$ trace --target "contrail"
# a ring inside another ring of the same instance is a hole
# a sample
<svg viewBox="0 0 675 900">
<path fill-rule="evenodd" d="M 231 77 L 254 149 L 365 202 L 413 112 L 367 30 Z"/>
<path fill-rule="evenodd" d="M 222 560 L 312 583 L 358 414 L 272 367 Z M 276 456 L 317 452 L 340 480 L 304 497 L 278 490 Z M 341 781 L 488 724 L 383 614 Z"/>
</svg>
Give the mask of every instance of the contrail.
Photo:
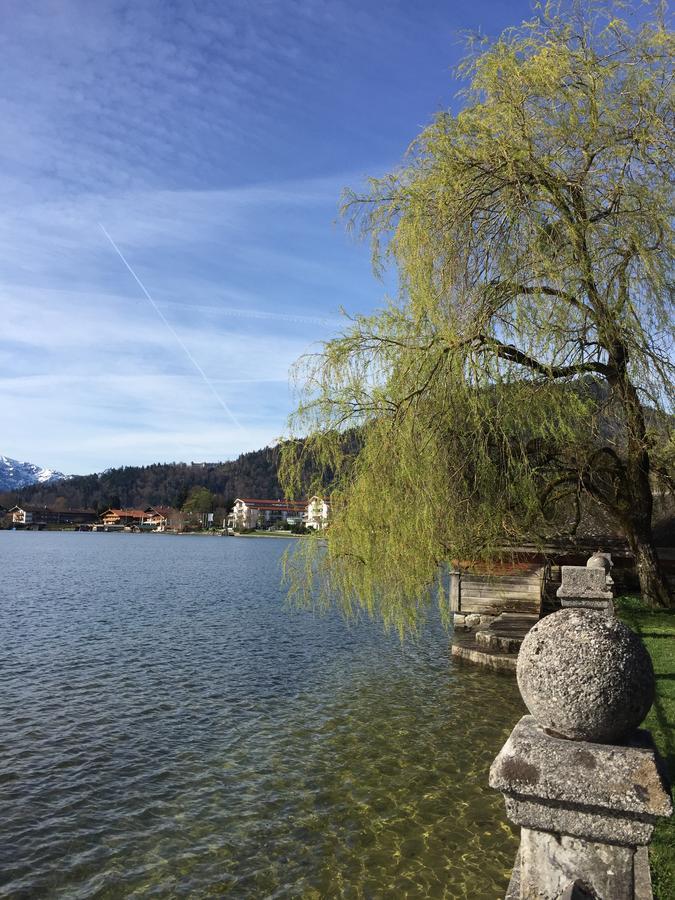
<svg viewBox="0 0 675 900">
<path fill-rule="evenodd" d="M 325 326 L 339 326 L 343 324 L 343 320 L 329 316 L 323 317 L 298 314 L 279 313 L 263 310 L 232 308 L 212 305 L 190 304 L 190 309 L 199 309 L 228 316 L 257 319 L 286 321 L 300 324 L 304 323 L 317 324 Z M 165 301 L 165 305 L 183 307 L 188 305 L 179 301 L 170 301 Z"/>
<path fill-rule="evenodd" d="M 182 349 L 220 405 L 238 429 L 244 432 L 244 429 L 227 404 L 219 394 L 215 387 L 186 345 L 162 312 L 144 285 L 104 226 L 99 222 L 99 226 L 115 251 L 167 329 Z"/>
</svg>

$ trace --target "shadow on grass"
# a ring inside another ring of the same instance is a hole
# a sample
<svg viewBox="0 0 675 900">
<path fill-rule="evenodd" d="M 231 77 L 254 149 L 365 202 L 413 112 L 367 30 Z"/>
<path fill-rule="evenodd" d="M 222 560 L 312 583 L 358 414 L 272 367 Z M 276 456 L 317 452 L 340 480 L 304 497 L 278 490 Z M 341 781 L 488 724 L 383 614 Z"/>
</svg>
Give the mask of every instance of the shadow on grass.
<svg viewBox="0 0 675 900">
<path fill-rule="evenodd" d="M 640 636 L 652 658 L 656 674 L 656 699 L 644 726 L 650 730 L 664 762 L 671 781 L 675 780 L 675 652 L 675 610 L 652 609 L 644 606 L 639 597 L 617 597 L 616 606 L 617 615 Z M 658 822 L 650 848 L 650 858 L 655 900 L 675 900 L 675 822 L 671 819 Z"/>
<path fill-rule="evenodd" d="M 658 725 L 661 749 L 666 761 L 671 782 L 675 779 L 675 721 L 671 717 L 673 713 L 669 706 L 675 703 L 675 699 L 667 696 L 670 692 L 666 690 L 660 691 L 660 684 L 675 681 L 675 671 L 657 672 L 656 677 L 656 696 L 651 710 Z M 665 660 L 660 659 L 660 654 L 656 654 L 653 646 L 648 648 L 652 656 L 656 669 L 660 662 L 664 662 L 672 668 L 675 663 L 672 652 L 672 635 L 647 631 L 641 627 L 640 616 L 636 615 L 628 615 L 629 624 L 647 645 L 652 640 L 669 639 L 668 649 L 664 651 L 668 654 Z M 672 617 L 673 631 L 675 631 L 675 615 L 661 612 L 655 615 Z"/>
</svg>

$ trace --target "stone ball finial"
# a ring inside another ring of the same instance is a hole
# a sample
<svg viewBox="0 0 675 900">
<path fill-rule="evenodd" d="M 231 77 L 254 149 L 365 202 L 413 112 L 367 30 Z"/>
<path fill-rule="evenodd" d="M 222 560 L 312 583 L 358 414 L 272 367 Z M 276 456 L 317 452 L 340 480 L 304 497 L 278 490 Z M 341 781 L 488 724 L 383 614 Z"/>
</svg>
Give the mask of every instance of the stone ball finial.
<svg viewBox="0 0 675 900">
<path fill-rule="evenodd" d="M 611 554 L 602 552 L 603 551 L 598 550 L 587 560 L 586 565 L 587 568 L 603 568 L 607 574 L 608 574 L 613 565 Z"/>
<path fill-rule="evenodd" d="M 539 621 L 526 636 L 521 647 L 517 664 L 517 681 L 525 704 L 540 725 L 556 735 L 571 739 L 602 743 L 615 743 L 634 731 L 644 719 L 654 700 L 655 679 L 651 659 L 640 639 L 623 623 L 600 612 L 571 608 L 558 611 Z"/>
</svg>

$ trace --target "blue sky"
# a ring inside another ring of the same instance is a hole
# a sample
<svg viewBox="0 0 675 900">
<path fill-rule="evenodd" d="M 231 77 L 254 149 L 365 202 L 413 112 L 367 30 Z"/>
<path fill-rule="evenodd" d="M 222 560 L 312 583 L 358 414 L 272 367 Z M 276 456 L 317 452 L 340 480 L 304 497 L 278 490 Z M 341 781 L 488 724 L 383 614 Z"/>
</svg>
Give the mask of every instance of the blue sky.
<svg viewBox="0 0 675 900">
<path fill-rule="evenodd" d="M 435 111 L 453 105 L 456 88 L 449 71 L 462 54 L 461 31 L 479 29 L 491 35 L 531 14 L 529 4 L 478 0 L 474 3 L 290 0 L 196 0 L 113 2 L 106 0 L 2 0 L 0 7 L 0 116 L 4 126 L 0 152 L 0 453 L 75 474 L 155 461 L 228 459 L 281 437 L 293 400 L 287 375 L 292 362 L 340 328 L 339 308 L 366 312 L 381 304 L 386 288 L 371 274 L 368 248 L 348 237 L 336 214 L 341 190 L 390 169 Z M 156 304 L 149 302 L 98 225 L 103 225 Z"/>
</svg>

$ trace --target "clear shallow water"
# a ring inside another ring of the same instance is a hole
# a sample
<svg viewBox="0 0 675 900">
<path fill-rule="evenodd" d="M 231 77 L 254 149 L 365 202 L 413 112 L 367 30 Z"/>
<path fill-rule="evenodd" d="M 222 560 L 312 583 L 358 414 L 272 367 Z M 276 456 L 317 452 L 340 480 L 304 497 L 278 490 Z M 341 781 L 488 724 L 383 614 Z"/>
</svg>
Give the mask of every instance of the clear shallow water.
<svg viewBox="0 0 675 900">
<path fill-rule="evenodd" d="M 518 842 L 505 822 L 502 799 L 487 788 L 487 769 L 523 709 L 513 679 L 455 663 L 448 654 L 448 636 L 432 621 L 419 647 L 404 645 L 369 623 L 349 628 L 336 617 L 321 618 L 284 608 L 278 565 L 287 541 L 134 535 L 0 532 L 0 896 L 16 898 L 226 897 L 247 898 L 502 898 Z"/>
</svg>

